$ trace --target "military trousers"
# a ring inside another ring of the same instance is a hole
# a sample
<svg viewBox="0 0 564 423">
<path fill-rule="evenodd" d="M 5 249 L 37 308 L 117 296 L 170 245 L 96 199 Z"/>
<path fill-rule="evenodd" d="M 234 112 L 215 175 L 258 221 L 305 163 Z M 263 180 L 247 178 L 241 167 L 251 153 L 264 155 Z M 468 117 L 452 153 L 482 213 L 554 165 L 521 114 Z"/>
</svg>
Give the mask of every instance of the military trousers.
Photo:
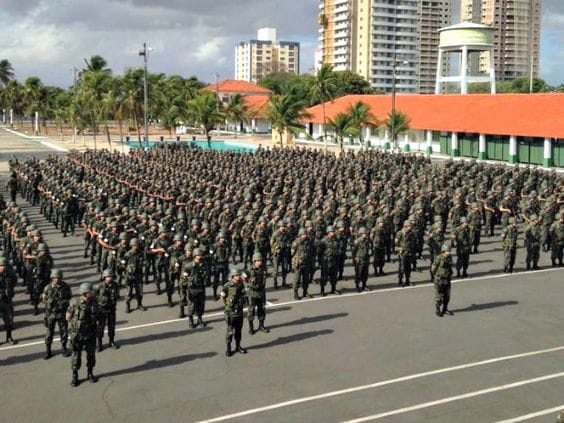
<svg viewBox="0 0 564 423">
<path fill-rule="evenodd" d="M 354 265 L 355 267 L 355 283 L 357 287 L 362 284 L 362 288 L 366 287 L 368 276 L 369 263 L 367 259 L 362 261 L 355 261 Z"/>
<path fill-rule="evenodd" d="M 320 284 L 322 292 L 324 292 L 325 287 L 328 281 L 331 285 L 332 290 L 335 289 L 337 282 L 337 270 L 336 263 L 332 261 L 326 260 L 324 259 L 321 265 L 321 275 Z"/>
<path fill-rule="evenodd" d="M 116 309 L 114 306 L 113 308 L 106 310 L 99 311 L 98 318 L 98 339 L 103 339 L 104 331 L 107 324 L 108 331 L 108 335 L 111 341 L 113 339 L 115 334 L 116 320 Z"/>
<path fill-rule="evenodd" d="M 189 289 L 187 293 L 188 307 L 188 316 L 193 318 L 194 314 L 198 317 L 202 317 L 204 313 L 205 307 L 205 293 L 204 289 Z"/>
<path fill-rule="evenodd" d="M 516 248 L 506 248 L 508 249 L 504 249 L 504 269 L 508 271 L 512 271 L 516 260 Z"/>
<path fill-rule="evenodd" d="M 292 283 L 294 292 L 297 293 L 299 288 L 302 288 L 305 296 L 307 293 L 310 281 L 309 269 L 308 266 L 302 264 L 295 267 L 294 272 L 293 279 Z"/>
<path fill-rule="evenodd" d="M 248 300 L 249 304 L 248 309 L 248 318 L 249 322 L 253 321 L 256 315 L 259 321 L 264 321 L 266 313 L 265 307 L 266 301 L 265 293 L 254 292 L 253 295 L 249 295 Z"/>
<path fill-rule="evenodd" d="M 374 251 L 373 261 L 374 273 L 378 273 L 378 271 L 379 271 L 383 272 L 383 268 L 385 264 L 386 258 L 386 253 L 385 248 L 375 248 Z"/>
<path fill-rule="evenodd" d="M 93 337 L 82 337 L 77 335 L 73 338 L 72 347 L 72 352 L 71 367 L 73 371 L 77 371 L 80 369 L 82 360 L 82 351 L 85 350 L 86 352 L 86 365 L 89 370 L 94 368 L 96 363 L 95 350 L 96 352 L 96 338 L 92 336 Z"/>
<path fill-rule="evenodd" d="M 47 329 L 47 332 L 45 340 L 46 345 L 50 346 L 53 341 L 55 330 L 57 324 L 59 328 L 59 333 L 62 345 L 66 345 L 68 340 L 68 323 L 66 319 L 64 314 L 57 315 L 53 314 L 47 314 L 44 322 Z"/>
<path fill-rule="evenodd" d="M 533 245 L 527 246 L 527 251 L 526 262 L 528 268 L 532 263 L 532 267 L 537 267 L 540 256 L 540 244 L 535 244 L 537 245 Z"/>
<path fill-rule="evenodd" d="M 466 274 L 469 266 L 470 253 L 470 249 L 468 248 L 457 248 L 456 253 L 457 256 L 456 267 L 458 275 L 462 269 L 463 274 Z"/>
<path fill-rule="evenodd" d="M 4 327 L 7 332 L 13 329 L 13 307 L 12 302 L 5 299 L 1 299 L 0 302 L 0 315 L 4 323 Z"/>
<path fill-rule="evenodd" d="M 410 283 L 410 277 L 412 269 L 413 261 L 414 256 L 409 254 L 403 253 L 398 254 L 398 280 L 401 285 L 405 279 L 406 283 Z"/>
<path fill-rule="evenodd" d="M 128 291 L 126 298 L 126 303 L 130 303 L 133 298 L 135 298 L 139 301 L 141 301 L 143 296 L 143 284 L 142 277 L 139 275 L 135 276 L 130 276 L 127 281 L 127 285 Z"/>
<path fill-rule="evenodd" d="M 438 308 L 442 305 L 446 308 L 450 300 L 451 285 L 450 282 L 440 281 L 436 281 L 434 285 L 435 291 L 435 303 Z"/>
<path fill-rule="evenodd" d="M 226 314 L 225 318 L 227 324 L 226 337 L 226 341 L 229 345 L 235 337 L 235 343 L 239 344 L 241 340 L 243 323 L 243 314 L 233 316 Z"/>
</svg>

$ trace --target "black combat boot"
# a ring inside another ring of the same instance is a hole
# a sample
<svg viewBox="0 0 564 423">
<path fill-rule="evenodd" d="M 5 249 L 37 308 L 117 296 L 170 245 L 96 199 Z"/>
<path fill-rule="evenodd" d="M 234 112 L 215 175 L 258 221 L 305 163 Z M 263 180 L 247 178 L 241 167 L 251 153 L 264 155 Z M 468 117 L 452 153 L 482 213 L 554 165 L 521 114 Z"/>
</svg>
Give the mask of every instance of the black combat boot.
<svg viewBox="0 0 564 423">
<path fill-rule="evenodd" d="M 249 320 L 249 327 L 248 332 L 251 336 L 252 335 L 255 333 L 254 325 L 254 322 L 251 320 Z"/>
<path fill-rule="evenodd" d="M 172 301 L 172 297 L 169 293 L 167 296 L 167 301 L 168 307 L 172 308 L 174 305 Z"/>
<path fill-rule="evenodd" d="M 202 316 L 198 316 L 197 321 L 197 326 L 199 326 L 206 327 L 208 325 L 203 321 Z"/>
<path fill-rule="evenodd" d="M 131 313 L 131 309 L 130 302 L 128 301 L 126 301 L 126 313 L 129 313 L 127 314 Z"/>
<path fill-rule="evenodd" d="M 97 351 L 100 352 L 102 352 L 104 348 L 103 346 L 103 342 L 102 338 L 98 338 L 98 347 Z"/>
<path fill-rule="evenodd" d="M 303 295 L 304 299 L 305 297 L 309 298 L 313 298 L 313 295 L 312 295 L 308 293 L 308 289 L 304 289 L 303 291 Z"/>
<path fill-rule="evenodd" d="M 6 343 L 12 344 L 13 345 L 17 344 L 17 341 L 14 340 L 12 336 L 12 331 L 11 329 L 7 329 L 6 332 Z"/>
<path fill-rule="evenodd" d="M 69 357 L 71 355 L 71 351 L 67 348 L 67 344 L 63 342 L 61 352 L 64 357 Z"/>
<path fill-rule="evenodd" d="M 142 299 L 140 299 L 139 298 L 138 303 L 137 309 L 140 309 L 142 311 L 147 311 L 147 308 L 143 306 L 142 301 Z"/>
<path fill-rule="evenodd" d="M 367 282 L 363 282 L 362 286 L 362 290 L 367 292 L 370 291 L 370 287 L 369 289 L 366 283 Z"/>
<path fill-rule="evenodd" d="M 449 315 L 451 316 L 455 314 L 449 310 L 448 309 L 448 304 L 444 303 L 446 304 L 443 304 L 442 313 L 442 315 Z"/>
<path fill-rule="evenodd" d="M 320 293 L 322 297 L 325 297 L 326 296 L 325 289 L 324 285 L 321 285 L 320 289 Z"/>
<path fill-rule="evenodd" d="M 402 279 L 401 278 L 398 282 L 398 286 L 400 287 L 404 287 L 404 284 Z"/>
<path fill-rule="evenodd" d="M 79 386 L 78 373 L 78 371 L 77 370 L 73 370 L 73 372 L 71 382 L 71 386 L 75 387 Z"/>
<path fill-rule="evenodd" d="M 242 354 L 247 354 L 247 350 L 240 345 L 240 341 L 238 342 L 236 342 L 236 351 Z"/>
<path fill-rule="evenodd" d="M 259 320 L 259 326 L 258 330 L 264 333 L 269 333 L 270 331 L 264 324 L 264 320 Z"/>
<path fill-rule="evenodd" d="M 294 289 L 294 300 L 301 300 L 301 297 L 300 297 L 297 289 L 298 288 Z"/>
<path fill-rule="evenodd" d="M 189 316 L 189 328 L 193 328 L 192 329 L 196 327 L 195 322 L 194 324 L 193 316 Z"/>
<path fill-rule="evenodd" d="M 161 295 L 162 293 L 160 285 L 160 283 L 156 283 L 157 289 L 157 295 Z"/>
<path fill-rule="evenodd" d="M 442 317 L 443 315 L 443 314 L 440 309 L 440 305 L 437 304 L 436 307 L 436 314 L 438 317 Z"/>
<path fill-rule="evenodd" d="M 51 344 L 46 344 L 46 351 L 44 356 L 44 360 L 47 360 L 51 358 L 52 356 Z"/>
<path fill-rule="evenodd" d="M 228 342 L 226 346 L 226 354 L 225 352 L 226 357 L 230 357 L 232 355 L 231 342 Z"/>
<path fill-rule="evenodd" d="M 384 271 L 383 272 L 383 267 L 380 267 L 380 268 L 379 272 L 380 276 L 384 276 L 386 275 Z"/>
<path fill-rule="evenodd" d="M 274 279 L 274 289 L 278 290 L 276 289 L 278 289 L 278 284 L 276 276 Z"/>
<path fill-rule="evenodd" d="M 531 270 L 531 268 L 530 263 L 527 263 L 526 266 L 526 270 L 528 270 L 526 271 Z"/>
<path fill-rule="evenodd" d="M 219 298 L 217 294 L 217 289 L 215 286 L 213 289 L 213 295 L 214 301 L 218 301 Z"/>
<path fill-rule="evenodd" d="M 87 376 L 88 380 L 92 383 L 96 383 L 98 380 L 98 379 L 93 373 L 93 368 L 89 367 L 88 370 Z"/>
<path fill-rule="evenodd" d="M 181 318 L 185 318 L 186 317 L 185 313 L 184 306 L 180 306 L 179 316 L 177 317 Z"/>
<path fill-rule="evenodd" d="M 355 284 L 357 292 L 360 293 L 361 291 L 360 285 L 357 281 Z"/>
<path fill-rule="evenodd" d="M 110 347 L 114 349 L 119 349 L 120 347 L 119 345 L 115 343 L 114 338 L 112 335 L 110 338 L 109 336 L 109 347 Z"/>
</svg>

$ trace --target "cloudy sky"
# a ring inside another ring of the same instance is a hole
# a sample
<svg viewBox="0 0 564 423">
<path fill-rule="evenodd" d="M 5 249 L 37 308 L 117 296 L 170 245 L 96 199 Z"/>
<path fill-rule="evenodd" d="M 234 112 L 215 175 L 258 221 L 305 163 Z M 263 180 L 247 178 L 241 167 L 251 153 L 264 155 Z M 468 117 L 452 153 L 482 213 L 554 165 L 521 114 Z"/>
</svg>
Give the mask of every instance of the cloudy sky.
<svg viewBox="0 0 564 423">
<path fill-rule="evenodd" d="M 150 71 L 176 73 L 185 76 L 195 75 L 206 81 L 214 81 L 216 72 L 223 78 L 233 78 L 234 46 L 240 41 L 255 38 L 256 29 L 265 26 L 278 27 L 279 39 L 302 42 L 302 71 L 307 73 L 313 65 L 313 52 L 317 44 L 317 0 L 4 0 L 0 0 L 0 58 L 11 60 L 20 81 L 31 75 L 41 76 L 45 83 L 65 87 L 72 85 L 72 67 L 84 67 L 84 59 L 96 54 L 102 55 L 117 74 L 129 67 L 139 66 L 141 62 L 138 52 L 145 40 L 153 49 L 150 59 Z M 564 39 L 564 0 L 543 0 L 543 12 L 541 76 L 553 84 L 564 82 L 564 50 L 560 47 Z"/>
</svg>

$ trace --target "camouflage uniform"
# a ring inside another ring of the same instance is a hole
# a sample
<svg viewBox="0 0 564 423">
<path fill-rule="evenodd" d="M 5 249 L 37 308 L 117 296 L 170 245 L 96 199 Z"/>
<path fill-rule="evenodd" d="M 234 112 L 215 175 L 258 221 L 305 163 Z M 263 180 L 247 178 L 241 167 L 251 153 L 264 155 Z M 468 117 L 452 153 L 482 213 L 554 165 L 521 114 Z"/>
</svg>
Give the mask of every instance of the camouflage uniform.
<svg viewBox="0 0 564 423">
<path fill-rule="evenodd" d="M 452 257 L 449 252 L 448 254 L 439 254 L 435 259 L 432 265 L 432 272 L 434 276 L 435 299 L 436 315 L 441 316 L 448 312 L 448 304 L 450 300 L 451 283 L 452 273 Z M 442 250 L 444 252 L 451 250 L 448 247 Z"/>
<path fill-rule="evenodd" d="M 229 282 L 224 285 L 221 295 L 225 305 L 225 318 L 227 326 L 226 335 L 226 342 L 227 346 L 226 355 L 230 356 L 232 352 L 231 345 L 233 338 L 235 338 L 236 346 L 235 350 L 242 353 L 246 353 L 245 349 L 241 347 L 242 330 L 243 322 L 243 312 L 247 299 L 247 295 L 245 286 L 242 280 L 236 282 L 232 279 L 235 277 L 241 277 L 242 272 L 238 269 L 235 269 L 230 272 L 231 277 Z"/>
<path fill-rule="evenodd" d="M 60 275 L 55 269 L 51 273 L 52 282 L 45 287 L 43 293 L 43 301 L 45 305 L 45 314 L 44 323 L 47 330 L 47 334 L 45 339 L 46 349 L 45 359 L 51 358 L 51 347 L 54 335 L 55 327 L 58 324 L 63 354 L 68 355 L 67 347 L 68 335 L 68 323 L 65 317 L 65 313 L 69 305 L 70 300 L 72 296 L 71 290 L 69 285 L 62 281 L 57 284 L 54 279 L 54 275 Z M 60 279 L 63 276 L 55 276 Z"/>
<path fill-rule="evenodd" d="M 370 241 L 367 236 L 367 229 L 363 227 L 359 229 L 359 238 L 354 243 L 352 249 L 352 256 L 355 269 L 355 283 L 357 291 L 361 293 L 361 290 L 369 290 L 367 286 L 367 282 L 370 259 L 373 255 L 372 243 Z"/>
<path fill-rule="evenodd" d="M 249 332 L 252 336 L 254 332 L 254 321 L 255 313 L 258 318 L 259 324 L 258 330 L 265 332 L 270 332 L 264 325 L 266 313 L 265 309 L 266 303 L 266 272 L 262 263 L 263 259 L 261 253 L 255 253 L 253 256 L 253 266 L 249 272 L 247 280 L 248 305 L 248 312 Z"/>
<path fill-rule="evenodd" d="M 504 272 L 508 273 L 512 273 L 515 262 L 516 256 L 518 234 L 518 230 L 516 224 L 515 218 L 508 218 L 508 226 L 504 230 L 501 237 L 503 250 L 504 250 Z"/>
</svg>

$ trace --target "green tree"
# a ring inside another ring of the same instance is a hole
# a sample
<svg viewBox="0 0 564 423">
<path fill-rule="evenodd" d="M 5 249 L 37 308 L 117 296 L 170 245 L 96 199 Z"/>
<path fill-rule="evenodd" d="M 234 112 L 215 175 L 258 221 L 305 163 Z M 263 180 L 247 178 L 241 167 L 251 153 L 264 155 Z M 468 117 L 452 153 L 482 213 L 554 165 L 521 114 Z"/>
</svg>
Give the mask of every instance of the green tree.
<svg viewBox="0 0 564 423">
<path fill-rule="evenodd" d="M 111 75 L 111 69 L 107 67 L 107 61 L 99 55 L 93 55 L 89 60 L 85 59 L 84 60 L 86 67 L 83 72 L 89 71 L 90 72 L 103 72 Z"/>
<path fill-rule="evenodd" d="M 369 82 L 363 76 L 351 71 L 341 71 L 339 72 L 335 72 L 335 78 L 336 96 L 339 97 L 347 95 L 357 95 L 376 94 L 376 90 L 373 90 Z"/>
<path fill-rule="evenodd" d="M 295 135 L 305 129 L 303 122 L 312 116 L 306 110 L 307 105 L 307 100 L 299 96 L 295 90 L 291 90 L 281 95 L 273 94 L 268 102 L 267 114 L 267 118 L 270 123 L 273 130 L 277 132 L 280 140 L 280 145 L 283 146 L 283 138 L 285 133 L 289 132 Z"/>
<path fill-rule="evenodd" d="M 326 102 L 334 99 L 337 93 L 336 77 L 331 65 L 327 64 L 323 64 L 321 68 L 318 71 L 313 85 L 312 85 L 310 94 L 313 101 L 316 101 L 322 103 L 322 107 L 324 131 L 325 152 L 327 149 L 327 127 L 326 106 Z"/>
<path fill-rule="evenodd" d="M 204 131 L 209 146 L 211 149 L 211 131 L 215 129 L 218 125 L 225 123 L 225 112 L 222 103 L 214 92 L 203 91 L 187 103 L 187 120 L 197 126 L 201 127 Z"/>
<path fill-rule="evenodd" d="M 369 106 L 361 101 L 359 101 L 349 106 L 347 112 L 351 119 L 352 124 L 357 128 L 361 144 L 363 144 L 363 129 L 367 127 L 376 127 L 380 126 L 380 122 L 378 120 L 370 111 L 370 106 Z"/>
<path fill-rule="evenodd" d="M 34 115 L 36 112 L 40 113 L 43 84 L 38 77 L 33 76 L 26 79 L 23 88 L 23 98 L 24 110 L 27 115 L 31 117 L 30 122 L 32 130 L 34 130 Z M 36 134 L 39 132 L 35 130 Z"/>
<path fill-rule="evenodd" d="M 350 114 L 340 112 L 336 115 L 334 119 L 328 119 L 328 123 L 327 125 L 328 129 L 332 131 L 337 139 L 338 140 L 341 152 L 344 150 L 344 137 L 355 137 L 359 136 L 360 132 L 359 128 L 354 120 L 352 115 Z"/>
<path fill-rule="evenodd" d="M 387 129 L 391 135 L 392 143 L 394 149 L 398 148 L 397 147 L 397 140 L 398 136 L 407 132 L 410 128 L 410 118 L 405 113 L 396 110 L 394 113 L 390 112 L 387 119 L 385 124 Z"/>
<path fill-rule="evenodd" d="M 14 70 L 10 62 L 6 59 L 2 59 L 1 61 L 0 59 L 0 85 L 5 86 L 10 81 L 14 79 L 15 75 Z"/>
<path fill-rule="evenodd" d="M 241 125 L 247 123 L 249 119 L 249 112 L 242 94 L 236 94 L 231 96 L 228 104 L 225 109 L 225 113 L 227 121 L 234 123 L 237 127 L 236 132 L 239 132 Z"/>
</svg>

